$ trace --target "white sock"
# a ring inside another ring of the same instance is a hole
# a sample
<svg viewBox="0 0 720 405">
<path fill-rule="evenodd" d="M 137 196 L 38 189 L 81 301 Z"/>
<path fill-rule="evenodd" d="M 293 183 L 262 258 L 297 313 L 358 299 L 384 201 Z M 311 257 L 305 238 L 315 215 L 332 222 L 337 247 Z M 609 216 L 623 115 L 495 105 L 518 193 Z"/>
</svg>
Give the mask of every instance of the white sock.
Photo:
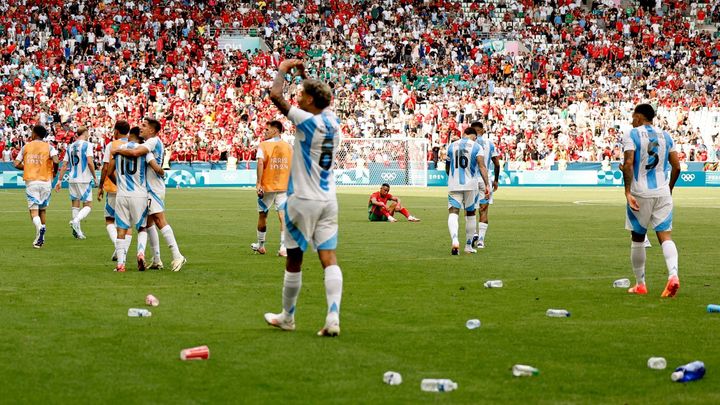
<svg viewBox="0 0 720 405">
<path fill-rule="evenodd" d="M 336 265 L 332 265 L 324 268 L 324 280 L 328 309 L 328 318 L 335 318 L 335 320 L 339 322 L 339 313 L 342 296 L 343 280 L 343 276 L 340 267 Z"/>
<path fill-rule="evenodd" d="M 282 304 L 284 317 L 293 318 L 295 312 L 297 299 L 301 290 L 302 280 L 302 273 L 300 272 L 293 273 L 286 270 L 284 274 L 283 293 Z"/>
<path fill-rule="evenodd" d="M 169 224 L 164 227 L 160 231 L 165 239 L 171 251 L 174 260 L 180 259 L 182 256 L 180 253 L 173 231 Z"/>
<path fill-rule="evenodd" d="M 479 241 L 483 241 L 484 243 L 485 236 L 488 228 L 488 224 L 486 223 L 480 222 L 478 225 L 478 233 Z"/>
<path fill-rule="evenodd" d="M 144 255 L 148 237 L 146 230 L 143 230 L 138 232 L 137 245 L 137 253 L 138 255 L 142 253 Z"/>
<path fill-rule="evenodd" d="M 466 217 L 466 224 L 465 222 L 466 228 L 466 244 L 471 246 L 473 237 L 477 230 L 476 225 L 477 227 L 475 216 L 470 216 L 472 217 Z"/>
<path fill-rule="evenodd" d="M 72 207 L 72 220 L 75 220 L 77 217 L 80 211 L 80 208 L 76 207 Z"/>
<path fill-rule="evenodd" d="M 36 216 L 32 218 L 32 221 L 36 229 L 36 232 L 39 232 L 43 225 L 39 216 Z"/>
<path fill-rule="evenodd" d="M 670 277 L 678 275 L 678 252 L 675 244 L 673 240 L 668 240 L 662 243 L 662 248 L 668 270 L 668 276 Z"/>
<path fill-rule="evenodd" d="M 459 218 L 458 214 L 454 213 L 450 213 L 448 217 L 448 226 L 453 245 L 454 244 L 458 244 L 458 231 L 459 223 L 458 218 Z"/>
<path fill-rule="evenodd" d="M 75 219 L 78 223 L 87 217 L 91 211 L 91 207 L 89 206 L 85 206 L 80 210 Z"/>
<path fill-rule="evenodd" d="M 149 245 L 153 253 L 153 260 L 156 264 L 161 261 L 160 252 L 160 246 L 158 233 L 157 229 L 158 228 L 154 225 L 146 229 L 148 235 Z"/>
<path fill-rule="evenodd" d="M 260 247 L 264 246 L 266 238 L 266 232 L 257 231 L 257 242 Z"/>
<path fill-rule="evenodd" d="M 115 247 L 117 256 L 117 264 L 125 264 L 126 260 L 127 252 L 129 248 L 131 242 L 126 236 L 126 239 L 117 238 L 115 243 Z"/>
<path fill-rule="evenodd" d="M 107 232 L 111 241 L 114 244 L 117 238 L 117 229 L 115 225 L 116 224 L 107 224 L 106 227 Z"/>
<path fill-rule="evenodd" d="M 634 242 L 633 240 L 631 247 L 631 262 L 634 274 L 635 274 L 637 284 L 645 284 L 645 272 L 646 252 L 644 246 L 644 242 Z"/>
</svg>

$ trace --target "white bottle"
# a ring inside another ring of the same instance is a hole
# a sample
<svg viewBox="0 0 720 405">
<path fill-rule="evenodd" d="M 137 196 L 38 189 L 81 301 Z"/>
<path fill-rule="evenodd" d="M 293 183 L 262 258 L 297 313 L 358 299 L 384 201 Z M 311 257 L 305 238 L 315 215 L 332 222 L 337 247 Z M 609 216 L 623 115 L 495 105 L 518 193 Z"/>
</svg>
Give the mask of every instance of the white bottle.
<svg viewBox="0 0 720 405">
<path fill-rule="evenodd" d="M 128 316 L 131 317 L 148 317 L 152 316 L 152 314 L 149 310 L 145 309 L 134 308 L 130 308 L 129 310 L 128 308 Z"/>
<path fill-rule="evenodd" d="M 429 392 L 445 392 L 452 391 L 458 388 L 458 384 L 448 379 L 423 379 L 421 382 L 421 387 L 422 391 Z"/>
<path fill-rule="evenodd" d="M 647 364 L 649 368 L 659 370 L 665 369 L 667 365 L 666 360 L 665 358 L 661 357 L 652 357 L 648 359 Z"/>
<path fill-rule="evenodd" d="M 484 283 L 484 287 L 487 288 L 502 288 L 503 286 L 503 281 L 501 280 L 489 280 Z"/>
<path fill-rule="evenodd" d="M 385 384 L 392 385 L 400 385 L 402 382 L 402 377 L 400 373 L 392 371 L 387 371 L 383 376 L 383 380 Z"/>
<path fill-rule="evenodd" d="M 614 281 L 613 283 L 613 287 L 618 288 L 626 288 L 630 287 L 631 283 L 630 279 L 624 278 L 623 279 L 619 279 Z"/>
<path fill-rule="evenodd" d="M 566 310 L 562 309 L 548 309 L 545 314 L 549 317 L 569 317 L 571 313 Z"/>
<path fill-rule="evenodd" d="M 537 368 L 527 365 L 515 364 L 512 369 L 512 372 L 515 377 L 528 376 L 535 376 L 539 374 L 539 370 Z"/>
<path fill-rule="evenodd" d="M 471 319 L 466 322 L 466 327 L 471 330 L 474 329 L 479 328 L 481 325 L 481 321 L 478 319 Z"/>
</svg>

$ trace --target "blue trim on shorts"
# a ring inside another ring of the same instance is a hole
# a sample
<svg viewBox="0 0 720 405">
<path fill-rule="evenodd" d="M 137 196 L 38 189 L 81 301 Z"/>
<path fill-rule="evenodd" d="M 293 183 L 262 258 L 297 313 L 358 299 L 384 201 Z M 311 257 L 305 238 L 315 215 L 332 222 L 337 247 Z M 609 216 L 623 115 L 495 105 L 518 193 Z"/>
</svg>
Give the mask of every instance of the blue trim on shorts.
<svg viewBox="0 0 720 405">
<path fill-rule="evenodd" d="M 142 215 L 140 220 L 135 224 L 135 228 L 139 231 L 146 223 L 146 221 L 148 214 L 149 211 L 148 208 L 146 208 Z"/>
<path fill-rule="evenodd" d="M 286 209 L 285 214 L 285 222 L 286 228 L 300 249 L 305 252 L 307 248 L 307 242 L 304 237 L 302 233 L 295 225 L 290 218 Z"/>
<path fill-rule="evenodd" d="M 266 213 L 270 210 L 269 209 L 262 199 L 263 198 L 258 198 L 258 205 L 262 212 Z"/>
<path fill-rule="evenodd" d="M 88 201 L 88 197 L 90 197 L 92 189 L 92 184 L 88 184 L 88 188 L 87 189 L 81 197 L 81 201 Z"/>
<path fill-rule="evenodd" d="M 130 229 L 130 226 L 126 223 L 122 221 L 116 213 L 115 216 L 115 221 L 116 227 L 122 229 L 126 230 Z"/>
<path fill-rule="evenodd" d="M 657 226 L 655 227 L 655 231 L 658 232 L 662 232 L 670 230 L 672 227 L 672 223 L 673 215 L 672 211 L 671 211 L 664 221 Z"/>
<path fill-rule="evenodd" d="M 161 198 L 151 191 L 149 191 L 149 193 L 157 202 L 164 211 L 164 203 Z"/>
<path fill-rule="evenodd" d="M 647 233 L 647 229 L 641 225 L 639 221 L 632 210 L 628 204 L 626 207 L 627 217 L 631 223 L 633 232 L 637 233 L 638 234 L 643 234 L 643 235 Z"/>
<path fill-rule="evenodd" d="M 337 247 L 337 240 L 338 238 L 337 233 L 330 238 L 326 241 L 322 243 L 317 246 L 317 250 L 335 250 Z"/>
<path fill-rule="evenodd" d="M 110 206 L 109 201 L 106 196 L 106 200 L 105 209 L 108 214 L 110 214 L 110 216 L 115 217 L 115 210 L 114 208 Z"/>
<path fill-rule="evenodd" d="M 448 201 L 451 206 L 458 209 L 462 209 L 462 204 L 458 202 L 453 198 L 449 195 L 448 196 Z"/>
</svg>

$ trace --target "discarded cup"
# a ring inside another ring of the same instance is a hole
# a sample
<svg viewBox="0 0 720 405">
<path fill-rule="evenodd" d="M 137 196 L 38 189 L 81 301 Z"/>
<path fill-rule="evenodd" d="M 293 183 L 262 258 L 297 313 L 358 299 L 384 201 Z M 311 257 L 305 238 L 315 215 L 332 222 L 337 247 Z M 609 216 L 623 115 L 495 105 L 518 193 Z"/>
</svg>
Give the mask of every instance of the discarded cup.
<svg viewBox="0 0 720 405">
<path fill-rule="evenodd" d="M 659 370 L 665 369 L 667 365 L 666 360 L 665 358 L 661 357 L 652 357 L 648 359 L 647 364 L 649 368 Z"/>
<path fill-rule="evenodd" d="M 503 286 L 503 281 L 501 280 L 489 280 L 484 283 L 484 287 L 487 288 L 502 288 Z"/>
<path fill-rule="evenodd" d="M 384 383 L 388 384 L 389 385 L 400 385 L 402 382 L 402 377 L 400 373 L 393 371 L 388 371 L 384 373 L 383 378 Z"/>
<path fill-rule="evenodd" d="M 180 356 L 181 360 L 201 360 L 208 359 L 210 354 L 208 346 L 205 345 L 181 350 Z"/>
<path fill-rule="evenodd" d="M 537 368 L 527 365 L 515 364 L 512 369 L 513 376 L 517 377 L 528 376 L 535 376 L 539 374 L 539 370 Z"/>
<path fill-rule="evenodd" d="M 146 305 L 150 305 L 151 306 L 156 307 L 159 305 L 159 301 L 154 295 L 150 294 L 148 294 L 145 299 L 145 301 Z"/>
<path fill-rule="evenodd" d="M 131 308 L 129 309 L 128 310 L 128 317 L 148 317 L 152 316 L 152 314 L 149 310 L 145 309 L 137 308 Z"/>
<path fill-rule="evenodd" d="M 481 321 L 478 319 L 471 319 L 466 322 L 466 327 L 471 330 L 474 329 L 479 328 L 481 325 Z"/>
<path fill-rule="evenodd" d="M 707 312 L 712 313 L 716 313 L 720 312 L 720 305 L 715 304 L 711 304 L 707 306 Z"/>
<path fill-rule="evenodd" d="M 566 310 L 562 309 L 548 309 L 546 312 L 546 316 L 551 317 L 570 317 L 570 312 Z"/>
<path fill-rule="evenodd" d="M 631 282 L 629 279 L 625 278 L 621 279 L 619 279 L 614 281 L 613 283 L 613 287 L 618 288 L 627 288 L 631 286 Z"/>
</svg>

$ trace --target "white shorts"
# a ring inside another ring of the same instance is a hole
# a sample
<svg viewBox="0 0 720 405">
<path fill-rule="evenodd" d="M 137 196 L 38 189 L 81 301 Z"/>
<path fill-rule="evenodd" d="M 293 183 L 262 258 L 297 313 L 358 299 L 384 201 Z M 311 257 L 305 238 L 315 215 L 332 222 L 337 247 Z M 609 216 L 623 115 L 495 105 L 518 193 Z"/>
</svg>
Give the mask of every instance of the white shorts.
<svg viewBox="0 0 720 405">
<path fill-rule="evenodd" d="M 656 232 L 668 231 L 672 230 L 673 205 L 673 201 L 671 196 L 649 198 L 635 197 L 640 207 L 640 211 L 633 211 L 628 205 L 626 208 L 626 229 L 638 234 L 647 234 L 647 228 L 651 225 Z"/>
<path fill-rule="evenodd" d="M 105 196 L 105 217 L 108 218 L 115 218 L 116 193 L 106 193 Z"/>
<path fill-rule="evenodd" d="M 42 210 L 46 209 L 50 202 L 52 186 L 50 182 L 36 181 L 27 182 L 26 189 L 26 196 L 28 203 L 28 208 L 31 210 Z"/>
<path fill-rule="evenodd" d="M 148 215 L 150 215 L 164 212 L 164 203 L 165 193 L 156 193 L 149 190 L 149 202 Z"/>
<path fill-rule="evenodd" d="M 116 197 L 115 212 L 115 221 L 116 227 L 127 230 L 133 227 L 138 230 L 146 225 L 146 221 L 149 202 L 147 198 L 143 197 L 136 197 L 118 196 Z"/>
<path fill-rule="evenodd" d="M 70 200 L 73 201 L 92 202 L 92 187 L 91 183 L 69 183 L 69 188 Z"/>
<path fill-rule="evenodd" d="M 265 192 L 262 198 L 258 198 L 257 202 L 258 208 L 258 212 L 268 212 L 271 206 L 274 205 L 276 211 L 281 211 L 285 209 L 285 205 L 287 201 L 287 193 L 283 191 L 284 192 Z"/>
<path fill-rule="evenodd" d="M 478 180 L 479 187 L 478 200 L 478 205 L 482 205 L 491 204 L 493 203 L 493 194 L 492 185 L 489 186 L 490 191 L 490 195 L 488 199 L 485 199 L 485 190 L 487 187 L 481 177 Z"/>
<path fill-rule="evenodd" d="M 474 190 L 462 190 L 460 191 L 450 191 L 448 194 L 448 208 L 456 208 L 460 210 L 464 209 L 467 211 L 472 211 L 476 210 L 477 202 L 478 204 L 479 196 L 478 191 Z"/>
<path fill-rule="evenodd" d="M 285 211 L 285 244 L 288 249 L 299 248 L 303 251 L 307 249 L 308 243 L 312 243 L 316 250 L 335 250 L 337 246 L 338 224 L 338 208 L 337 201 L 320 201 L 301 199 L 295 196 L 291 196 L 287 199 Z"/>
</svg>

